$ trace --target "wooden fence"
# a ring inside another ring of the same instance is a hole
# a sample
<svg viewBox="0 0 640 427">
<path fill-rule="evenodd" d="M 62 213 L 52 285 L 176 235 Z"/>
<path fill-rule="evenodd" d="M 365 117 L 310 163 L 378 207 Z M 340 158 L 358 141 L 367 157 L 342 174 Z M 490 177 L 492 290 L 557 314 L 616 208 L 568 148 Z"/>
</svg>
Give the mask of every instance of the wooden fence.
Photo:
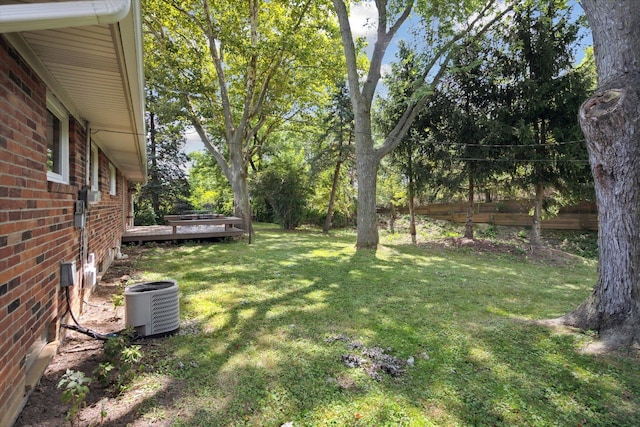
<svg viewBox="0 0 640 427">
<path fill-rule="evenodd" d="M 533 207 L 533 200 L 506 200 L 492 203 L 474 203 L 474 209 L 473 222 L 509 226 L 532 226 L 532 218 L 529 214 Z M 576 205 L 561 208 L 557 216 L 550 219 L 543 219 L 540 226 L 544 229 L 593 230 L 598 230 L 597 212 L 596 203 L 584 202 Z M 467 203 L 461 201 L 460 203 L 438 204 L 432 204 L 416 207 L 416 214 L 427 216 L 431 218 L 445 220 L 457 223 L 465 223 L 467 215 Z M 402 207 L 395 210 L 399 213 L 408 215 L 408 207 Z M 377 213 L 384 214 L 390 214 L 390 208 L 380 208 Z"/>
</svg>

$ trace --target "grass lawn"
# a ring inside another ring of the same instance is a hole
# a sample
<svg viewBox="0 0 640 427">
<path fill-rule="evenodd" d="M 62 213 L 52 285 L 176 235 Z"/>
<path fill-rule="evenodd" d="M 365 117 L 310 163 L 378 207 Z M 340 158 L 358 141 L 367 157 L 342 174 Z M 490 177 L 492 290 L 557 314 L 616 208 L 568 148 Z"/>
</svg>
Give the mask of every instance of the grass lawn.
<svg viewBox="0 0 640 427">
<path fill-rule="evenodd" d="M 336 232 L 327 237 L 316 231 L 283 232 L 274 226 L 258 225 L 254 244 L 240 242 L 162 247 L 146 250 L 136 266 L 145 280 L 176 279 L 180 288 L 181 334 L 161 340 L 161 345 L 143 346 L 146 369 L 129 387 L 173 397 L 168 407 L 149 397 L 138 409 L 144 422 L 168 422 L 174 425 L 223 426 L 239 425 L 278 426 L 290 422 L 295 426 L 460 426 L 481 425 L 640 426 L 640 374 L 638 354 L 631 351 L 606 356 L 583 354 L 580 349 L 595 338 L 591 335 L 562 333 L 534 324 L 533 320 L 557 317 L 571 310 L 586 298 L 596 280 L 596 262 L 580 258 L 561 266 L 543 265 L 511 256 L 406 244 L 392 236 L 382 235 L 380 250 L 355 252 L 353 232 Z M 397 365 L 403 372 L 379 370 L 366 355 L 374 353 Z M 342 359 L 359 361 L 362 366 L 350 367 Z"/>
</svg>

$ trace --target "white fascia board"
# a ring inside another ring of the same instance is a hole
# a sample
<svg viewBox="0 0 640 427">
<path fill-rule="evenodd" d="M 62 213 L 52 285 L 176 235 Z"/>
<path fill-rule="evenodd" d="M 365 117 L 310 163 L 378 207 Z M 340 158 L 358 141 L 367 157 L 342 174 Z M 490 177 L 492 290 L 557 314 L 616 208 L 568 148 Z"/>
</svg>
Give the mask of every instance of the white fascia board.
<svg viewBox="0 0 640 427">
<path fill-rule="evenodd" d="M 147 169 L 146 138 L 145 121 L 145 102 L 144 83 L 143 62 L 142 25 L 140 2 L 133 2 L 131 13 L 118 25 L 123 42 L 121 45 L 125 68 L 127 87 L 127 92 L 129 97 L 130 111 L 139 164 L 142 170 L 146 183 Z"/>
<path fill-rule="evenodd" d="M 110 0 L 100 1 L 94 0 L 92 1 L 71 1 L 0 5 L 0 33 L 4 33 L 84 26 L 117 23 L 128 15 L 131 5 L 131 0 Z"/>
</svg>

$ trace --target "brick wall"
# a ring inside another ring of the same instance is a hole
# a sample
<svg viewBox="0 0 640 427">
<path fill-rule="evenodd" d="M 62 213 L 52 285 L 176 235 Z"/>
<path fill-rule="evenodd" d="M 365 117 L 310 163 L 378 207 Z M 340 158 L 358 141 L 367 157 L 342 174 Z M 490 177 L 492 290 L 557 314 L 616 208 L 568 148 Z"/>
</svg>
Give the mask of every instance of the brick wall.
<svg viewBox="0 0 640 427">
<path fill-rule="evenodd" d="M 14 419 L 24 402 L 28 355 L 39 341 L 51 342 L 60 338 L 60 323 L 68 320 L 60 318 L 66 309 L 65 293 L 60 287 L 60 266 L 63 261 L 76 261 L 78 285 L 70 289 L 74 314 L 81 310 L 82 294 L 82 267 L 88 253 L 95 252 L 98 268 L 106 269 L 114 253 L 113 248 L 118 246 L 124 226 L 128 182 L 118 173 L 117 195 L 109 196 L 109 161 L 102 150 L 99 154 L 101 201 L 89 207 L 85 231 L 74 226 L 74 205 L 79 189 L 85 184 L 85 164 L 86 128 L 72 117 L 69 123 L 69 184 L 61 184 L 48 181 L 46 163 L 46 103 L 47 91 L 44 83 L 0 35 L 0 426 Z"/>
<path fill-rule="evenodd" d="M 127 207 L 126 200 L 128 183 L 118 171 L 116 175 L 116 195 L 109 195 L 110 181 L 109 159 L 100 150 L 99 157 L 99 188 L 101 192 L 101 199 L 99 203 L 90 205 L 87 216 L 87 229 L 89 237 L 88 253 L 95 253 L 98 272 L 102 272 L 107 268 L 115 254 L 115 248 L 119 247 L 121 235 L 125 230 L 124 212 Z"/>
</svg>

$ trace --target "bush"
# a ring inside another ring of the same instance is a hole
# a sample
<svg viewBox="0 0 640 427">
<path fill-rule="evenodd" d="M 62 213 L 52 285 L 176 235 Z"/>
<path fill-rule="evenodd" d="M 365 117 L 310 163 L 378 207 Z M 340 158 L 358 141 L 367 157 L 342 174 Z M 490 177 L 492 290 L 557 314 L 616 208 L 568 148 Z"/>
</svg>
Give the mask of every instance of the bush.
<svg viewBox="0 0 640 427">
<path fill-rule="evenodd" d="M 135 212 L 134 226 L 141 226 L 156 225 L 156 220 L 155 215 L 151 206 L 147 205 L 143 207 L 138 207 Z"/>
<path fill-rule="evenodd" d="M 287 230 L 294 230 L 304 219 L 307 201 L 310 194 L 310 189 L 304 163 L 298 159 L 285 157 L 275 160 L 259 173 L 254 184 L 254 194 L 258 194 L 264 199 L 273 212 L 274 221 Z M 254 208 L 260 208 L 259 204 L 255 203 Z"/>
</svg>

